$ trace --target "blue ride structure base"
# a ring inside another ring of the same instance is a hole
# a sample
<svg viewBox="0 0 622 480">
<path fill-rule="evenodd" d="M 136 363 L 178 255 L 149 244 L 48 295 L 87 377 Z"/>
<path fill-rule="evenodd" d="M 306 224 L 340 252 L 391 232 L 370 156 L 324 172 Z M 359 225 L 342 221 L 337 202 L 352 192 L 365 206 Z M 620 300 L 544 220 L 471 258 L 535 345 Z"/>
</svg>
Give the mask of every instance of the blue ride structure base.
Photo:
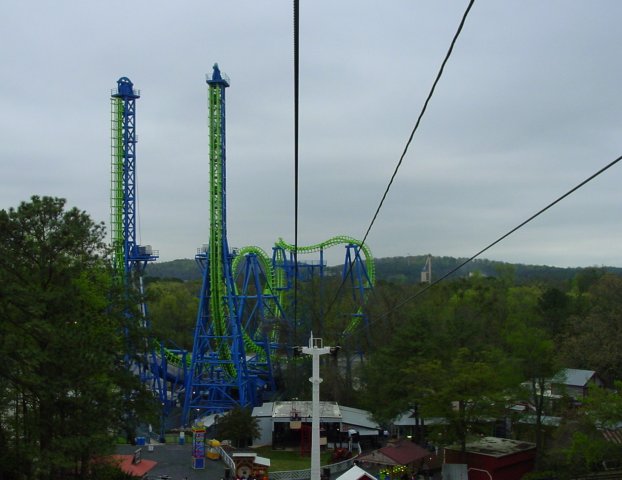
<svg viewBox="0 0 622 480">
<path fill-rule="evenodd" d="M 232 267 L 233 254 L 229 250 L 227 239 L 226 204 L 226 140 L 225 89 L 230 86 L 228 79 L 222 75 L 217 64 L 213 68 L 212 77 L 207 79 L 208 88 L 210 179 L 210 236 L 208 246 L 200 251 L 195 257 L 203 276 L 190 368 L 186 377 L 182 418 L 182 423 L 187 425 L 191 419 L 201 415 L 228 411 L 235 407 L 253 407 L 261 400 L 257 397 L 261 391 L 274 385 L 270 363 L 270 346 L 266 338 L 253 338 L 253 333 L 245 329 L 241 315 L 247 301 L 237 293 Z M 255 333 L 263 331 L 259 327 Z"/>
<path fill-rule="evenodd" d="M 188 365 L 182 361 L 184 375 L 182 425 L 187 426 L 193 421 L 206 415 L 226 412 L 236 407 L 251 407 L 261 404 L 265 396 L 275 390 L 272 363 L 296 341 L 297 326 L 305 327 L 290 315 L 294 307 L 292 296 L 295 280 L 308 281 L 324 276 L 326 268 L 323 256 L 326 248 L 342 244 L 346 250 L 342 281 L 358 308 L 347 323 L 344 334 L 348 335 L 366 321 L 362 308 L 366 297 L 374 282 L 374 265 L 371 253 L 365 244 L 348 236 L 337 236 L 318 244 L 304 247 L 287 244 L 281 239 L 275 244 L 271 258 L 259 247 L 251 246 L 230 250 L 227 239 L 226 204 L 226 154 L 225 89 L 229 87 L 229 81 L 215 64 L 211 78 L 207 78 L 208 90 L 209 129 L 210 233 L 209 243 L 196 254 L 195 259 L 202 273 L 202 283 L 191 358 Z M 320 263 L 302 263 L 297 260 L 297 254 L 320 254 Z"/>
<path fill-rule="evenodd" d="M 111 212 L 110 231 L 113 256 L 115 280 L 124 288 L 128 296 L 137 294 L 138 313 L 127 312 L 128 321 L 136 322 L 150 334 L 150 327 L 144 295 L 143 276 L 148 264 L 159 257 L 150 245 L 140 245 L 137 240 L 137 216 L 136 145 L 137 141 L 136 128 L 136 101 L 141 95 L 128 77 L 121 77 L 117 82 L 117 88 L 111 91 Z M 144 344 L 139 346 L 128 343 L 124 361 L 127 367 L 138 375 L 140 379 L 158 396 L 163 407 L 169 408 L 170 395 L 166 393 L 166 381 L 159 370 L 162 363 L 152 338 L 147 338 Z"/>
</svg>

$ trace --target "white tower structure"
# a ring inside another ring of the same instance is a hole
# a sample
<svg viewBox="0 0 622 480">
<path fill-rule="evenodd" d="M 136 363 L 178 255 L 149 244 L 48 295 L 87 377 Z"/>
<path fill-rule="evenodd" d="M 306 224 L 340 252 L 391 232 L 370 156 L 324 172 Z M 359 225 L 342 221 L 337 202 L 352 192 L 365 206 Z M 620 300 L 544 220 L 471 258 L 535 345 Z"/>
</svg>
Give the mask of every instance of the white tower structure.
<svg viewBox="0 0 622 480">
<path fill-rule="evenodd" d="M 312 356 L 312 377 L 308 378 L 312 385 L 312 437 L 311 460 L 311 480 L 320 480 L 321 465 L 320 460 L 320 384 L 323 380 L 319 375 L 320 360 L 320 355 L 329 353 L 334 354 L 338 351 L 340 347 L 324 347 L 322 338 L 314 338 L 311 332 L 308 347 L 302 347 L 301 352 Z"/>
</svg>

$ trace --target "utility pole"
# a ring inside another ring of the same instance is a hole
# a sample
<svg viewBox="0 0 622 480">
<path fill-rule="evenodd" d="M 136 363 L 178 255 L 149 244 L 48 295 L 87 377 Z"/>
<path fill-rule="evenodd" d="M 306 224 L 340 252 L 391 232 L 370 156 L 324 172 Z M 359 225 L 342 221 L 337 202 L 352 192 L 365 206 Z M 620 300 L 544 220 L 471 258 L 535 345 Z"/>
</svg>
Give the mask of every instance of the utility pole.
<svg viewBox="0 0 622 480">
<path fill-rule="evenodd" d="M 320 355 L 329 353 L 335 355 L 341 347 L 324 347 L 322 338 L 314 338 L 311 331 L 308 347 L 294 347 L 294 355 L 304 353 L 312 356 L 312 377 L 308 378 L 312 385 L 312 438 L 311 461 L 311 480 L 320 480 L 320 402 L 320 384 L 323 380 L 319 375 L 320 360 Z"/>
</svg>

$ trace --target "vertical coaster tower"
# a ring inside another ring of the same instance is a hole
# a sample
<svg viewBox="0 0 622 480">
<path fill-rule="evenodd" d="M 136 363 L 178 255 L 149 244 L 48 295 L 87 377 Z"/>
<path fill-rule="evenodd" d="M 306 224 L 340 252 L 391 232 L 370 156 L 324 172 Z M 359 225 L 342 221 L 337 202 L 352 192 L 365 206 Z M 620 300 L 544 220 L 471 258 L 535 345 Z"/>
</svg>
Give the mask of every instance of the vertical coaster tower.
<svg viewBox="0 0 622 480">
<path fill-rule="evenodd" d="M 228 248 L 226 221 L 226 148 L 225 125 L 225 89 L 230 86 L 228 79 L 221 74 L 219 67 L 214 64 L 212 77 L 207 79 L 208 90 L 210 178 L 210 232 L 209 245 L 196 255 L 196 259 L 203 273 L 203 279 L 194 340 L 190 370 L 186 378 L 183 415 L 183 423 L 187 424 L 192 416 L 203 414 L 225 412 L 237 406 L 247 407 L 256 405 L 258 389 L 262 387 L 265 381 L 253 366 L 244 341 L 248 344 L 248 335 L 244 330 L 238 307 L 239 299 L 236 290 L 232 268 L 232 255 Z M 265 352 L 263 358 L 269 357 L 269 352 Z"/>
<path fill-rule="evenodd" d="M 117 89 L 113 91 L 111 96 L 112 122 L 112 163 L 111 212 L 111 233 L 117 271 L 117 275 L 122 275 L 126 282 L 136 280 L 142 276 L 148 262 L 157 259 L 150 246 L 140 246 L 137 242 L 136 216 L 137 212 L 136 181 L 136 145 L 137 141 L 135 129 L 136 99 L 140 98 L 140 92 L 133 87 L 133 83 L 126 77 L 122 77 L 117 82 Z"/>
<path fill-rule="evenodd" d="M 111 93 L 111 236 L 116 280 L 128 290 L 138 291 L 141 299 L 140 308 L 142 325 L 146 327 L 146 305 L 142 302 L 143 292 L 142 276 L 147 264 L 157 258 L 150 245 L 141 246 L 137 243 L 136 212 L 136 136 L 135 127 L 136 99 L 140 98 L 140 92 L 134 88 L 133 84 L 126 76 L 117 80 L 117 87 Z M 126 355 L 126 363 L 130 368 L 138 370 L 143 381 L 160 381 L 150 374 L 150 359 L 142 359 L 139 363 L 132 360 L 132 351 Z"/>
</svg>

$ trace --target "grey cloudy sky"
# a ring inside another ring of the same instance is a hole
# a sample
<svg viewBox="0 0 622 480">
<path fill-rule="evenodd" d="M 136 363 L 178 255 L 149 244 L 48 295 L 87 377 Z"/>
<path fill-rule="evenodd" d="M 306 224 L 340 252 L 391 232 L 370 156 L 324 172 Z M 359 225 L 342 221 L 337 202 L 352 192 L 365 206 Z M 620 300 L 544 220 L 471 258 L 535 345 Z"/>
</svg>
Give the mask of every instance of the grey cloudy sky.
<svg viewBox="0 0 622 480">
<path fill-rule="evenodd" d="M 294 241 L 293 100 L 293 34 L 291 1 L 44 1 L 5 0 L 0 7 L 0 157 L 2 168 L 0 208 L 14 207 L 34 194 L 61 196 L 99 220 L 109 222 L 110 92 L 119 77 L 127 75 L 142 92 L 137 104 L 137 148 L 140 242 L 158 248 L 161 260 L 191 257 L 209 237 L 206 75 L 216 61 L 232 80 L 227 93 L 227 174 L 229 242 L 231 246 L 257 245 L 269 251 L 276 238 Z M 367 241 L 375 257 L 424 254 L 470 256 L 622 154 L 622 28 L 622 1 L 477 0 L 415 139 Z M 339 234 L 362 238 L 385 189 L 468 1 L 300 0 L 300 172 L 299 245 L 315 244 Z M 622 165 L 617 165 L 483 255 L 492 260 L 561 266 L 622 265 L 621 184 Z M 340 249 L 328 257 L 332 264 L 344 254 Z"/>
</svg>

